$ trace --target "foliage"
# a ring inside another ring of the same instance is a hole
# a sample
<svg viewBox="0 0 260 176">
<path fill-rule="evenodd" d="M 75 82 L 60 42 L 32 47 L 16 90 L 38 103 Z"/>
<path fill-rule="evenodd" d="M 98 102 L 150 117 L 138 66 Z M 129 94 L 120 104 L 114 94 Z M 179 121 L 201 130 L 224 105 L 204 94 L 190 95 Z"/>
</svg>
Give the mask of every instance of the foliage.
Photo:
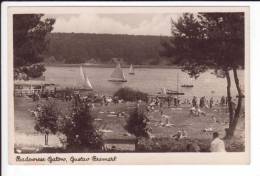
<svg viewBox="0 0 260 176">
<path fill-rule="evenodd" d="M 125 128 L 129 133 L 133 134 L 137 137 L 148 137 L 148 135 L 147 130 L 148 130 L 147 126 L 148 118 L 147 118 L 143 107 L 136 107 L 133 112 L 130 113 L 130 117 L 128 118 L 127 123 L 125 127 Z"/>
<path fill-rule="evenodd" d="M 98 34 L 76 33 L 52 33 L 47 36 L 50 40 L 50 44 L 47 51 L 45 53 L 46 56 L 54 56 L 57 60 L 62 61 L 65 63 L 76 63 L 93 62 L 94 59 L 98 63 L 111 63 L 113 58 L 122 58 L 128 64 L 150 64 L 151 61 L 154 64 L 160 64 L 159 60 L 158 49 L 160 46 L 160 40 L 169 38 L 165 36 L 144 36 L 140 35 L 136 36 L 134 35 L 112 34 Z"/>
<path fill-rule="evenodd" d="M 142 138 L 140 139 L 139 139 L 137 144 L 136 147 L 136 152 L 210 152 L 210 146 L 211 140 L 209 139 L 195 139 L 185 138 L 178 140 L 176 140 L 172 138 L 154 138 L 150 139 L 146 138 Z M 243 142 L 240 140 L 233 140 L 229 141 L 225 141 L 226 149 L 227 152 L 243 152 L 245 148 Z"/>
<path fill-rule="evenodd" d="M 59 98 L 64 98 L 64 94 L 65 96 L 69 96 L 73 95 L 74 91 L 74 89 L 69 87 L 67 87 L 60 89 L 56 90 L 56 97 Z"/>
<path fill-rule="evenodd" d="M 43 19 L 44 14 L 14 14 L 13 17 L 13 38 L 14 60 L 14 71 L 18 73 L 22 71 L 24 66 L 27 71 L 32 77 L 37 77 L 42 75 L 41 73 L 45 70 L 40 66 L 30 67 L 26 67 L 43 61 L 42 53 L 47 48 L 48 42 L 45 37 L 48 33 L 52 31 L 53 27 L 51 26 L 55 23 L 55 19 L 49 18 Z"/>
<path fill-rule="evenodd" d="M 123 88 L 121 88 L 113 94 L 115 95 L 113 96 L 117 96 L 119 99 L 123 99 L 125 101 L 136 101 L 141 100 L 147 102 L 148 100 L 148 94 L 146 93 L 144 93 L 140 91 L 131 89 L 132 88 L 125 87 Z"/>
<path fill-rule="evenodd" d="M 70 114 L 69 117 L 68 117 L 64 119 L 64 123 L 62 126 L 61 131 L 67 138 L 67 146 L 69 149 L 82 150 L 85 148 L 92 150 L 99 150 L 102 148 L 103 144 L 102 140 L 101 135 L 95 128 L 93 124 L 93 118 L 90 111 L 90 107 L 86 104 L 85 103 L 81 103 L 77 106 L 74 105 Z"/>
<path fill-rule="evenodd" d="M 183 71 L 187 72 L 191 76 L 197 78 L 201 72 L 205 72 L 209 68 L 222 69 L 231 69 L 239 66 L 244 67 L 244 17 L 243 13 L 201 13 L 196 16 L 194 14 L 186 13 L 181 17 L 176 21 L 178 22 L 172 21 L 172 34 L 173 36 L 170 42 L 162 42 L 163 47 L 159 54 L 169 56 L 174 56 L 174 63 L 183 67 Z"/>
<path fill-rule="evenodd" d="M 184 139 L 176 140 L 172 138 L 151 138 L 153 139 L 141 138 L 143 139 L 139 139 L 137 146 L 137 151 L 140 152 L 195 152 L 199 149 L 200 152 L 209 152 L 210 144 L 210 140 L 195 139 L 191 139 L 185 138 Z"/>
<path fill-rule="evenodd" d="M 46 72 L 46 70 L 44 66 L 45 65 L 39 64 L 35 65 L 32 65 L 28 67 L 23 67 L 23 69 L 22 69 L 25 74 L 32 78 L 36 78 L 42 76 L 42 74 L 45 70 Z"/>
<path fill-rule="evenodd" d="M 201 72 L 202 73 L 210 68 L 214 68 L 217 76 L 226 77 L 227 83 L 227 98 L 229 110 L 229 127 L 226 131 L 226 137 L 231 138 L 234 134 L 235 129 L 239 118 L 243 95 L 241 90 L 237 73 L 238 68 L 244 68 L 244 13 L 234 12 L 230 13 L 200 13 L 195 15 L 188 13 L 183 14 L 183 16 L 179 18 L 177 22 L 172 21 L 172 39 L 168 42 L 162 42 L 163 48 L 160 52 L 160 54 L 170 57 L 174 56 L 174 63 L 182 66 L 182 70 L 188 73 L 192 77 L 198 78 Z M 238 94 L 238 101 L 234 112 L 232 105 L 231 95 L 230 86 L 231 88 L 230 70 L 232 70 Z"/>
<path fill-rule="evenodd" d="M 231 139 L 226 139 L 225 141 L 226 151 L 231 152 L 244 152 L 245 150 L 245 145 L 244 141 L 240 139 L 233 138 Z"/>
<path fill-rule="evenodd" d="M 50 100 L 45 103 L 41 104 L 39 108 L 38 106 L 35 111 L 37 112 L 35 118 L 36 116 L 35 130 L 45 134 L 49 134 L 51 133 L 55 134 L 58 132 L 59 128 L 58 129 L 59 117 L 60 119 L 62 115 L 59 108 L 58 107 L 56 102 L 52 100 Z"/>
<path fill-rule="evenodd" d="M 74 57 L 67 57 L 65 61 L 66 64 L 75 64 L 84 63 L 86 61 L 85 58 L 82 58 L 78 56 Z"/>
</svg>

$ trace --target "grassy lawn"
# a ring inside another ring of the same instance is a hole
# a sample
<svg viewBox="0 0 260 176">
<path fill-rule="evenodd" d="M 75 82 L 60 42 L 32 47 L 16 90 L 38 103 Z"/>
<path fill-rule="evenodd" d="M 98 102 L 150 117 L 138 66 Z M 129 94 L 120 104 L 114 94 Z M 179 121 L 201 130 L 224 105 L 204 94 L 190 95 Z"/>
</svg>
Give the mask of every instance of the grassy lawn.
<svg viewBox="0 0 260 176">
<path fill-rule="evenodd" d="M 167 127 L 159 125 L 162 118 L 157 108 L 153 112 L 149 113 L 149 117 L 150 121 L 149 125 L 152 129 L 152 134 L 156 137 L 169 137 L 177 133 L 180 128 L 184 128 L 188 133 L 189 138 L 212 139 L 212 134 L 203 132 L 201 131 L 206 128 L 211 128 L 215 131 L 217 131 L 220 133 L 220 137 L 224 137 L 224 129 L 228 127 L 228 115 L 226 108 L 220 107 L 215 107 L 211 109 L 203 109 L 204 112 L 206 112 L 206 116 L 201 115 L 200 117 L 191 116 L 189 111 L 190 107 L 181 106 L 180 108 L 175 108 L 171 107 L 169 108 L 165 106 L 162 114 L 169 116 L 169 122 L 175 126 Z M 129 113 L 136 105 L 132 103 L 123 103 L 121 104 L 111 104 L 107 106 L 101 106 L 97 105 L 92 112 L 95 118 L 94 123 L 97 128 L 104 131 L 103 138 L 126 138 L 131 137 L 124 128 Z M 18 134 L 24 134 L 34 136 L 39 134 L 34 130 L 34 118 L 29 111 L 29 109 L 34 109 L 37 104 L 30 99 L 20 98 L 15 98 L 15 116 L 14 120 L 15 124 L 15 132 Z M 235 134 L 235 138 L 239 139 L 240 141 L 244 141 L 244 118 L 242 117 L 239 121 Z M 58 100 L 59 106 L 63 112 L 68 110 L 69 103 L 63 102 Z M 120 117 L 115 114 L 119 113 L 124 111 L 125 115 Z M 20 141 L 25 139 L 23 135 Z M 53 143 L 59 139 L 54 139 Z M 33 141 L 29 140 L 28 139 L 28 143 Z M 31 139 L 35 141 L 35 138 Z M 212 118 L 214 115 L 215 119 Z M 18 140 L 16 138 L 16 143 Z"/>
<path fill-rule="evenodd" d="M 152 129 L 152 134 L 156 137 L 170 137 L 175 134 L 182 128 L 188 132 L 189 137 L 193 138 L 208 139 L 212 138 L 211 133 L 202 132 L 203 129 L 207 128 L 211 128 L 215 131 L 219 132 L 221 137 L 223 137 L 225 129 L 228 127 L 228 114 L 225 108 L 217 107 L 210 109 L 202 109 L 206 112 L 206 116 L 200 115 L 202 116 L 196 117 L 189 114 L 190 107 L 176 108 L 172 108 L 164 107 L 163 114 L 169 116 L 169 122 L 175 125 L 170 127 L 161 126 L 159 121 L 163 120 L 157 108 L 155 111 L 149 114 L 150 121 L 149 125 Z M 124 124 L 125 126 L 127 116 L 123 117 L 111 116 L 106 113 L 112 111 L 116 113 L 121 112 L 125 112 L 127 113 L 135 106 L 133 105 L 118 104 L 120 105 L 111 105 L 107 107 L 100 107 L 95 110 L 96 117 L 98 121 L 96 121 L 96 125 L 100 128 L 114 131 L 105 135 L 112 137 L 120 137 L 125 136 L 126 132 L 124 129 Z M 235 135 L 238 138 L 244 138 L 244 118 L 240 118 Z M 105 113 L 99 113 L 100 111 Z M 214 116 L 216 118 L 211 118 Z"/>
</svg>

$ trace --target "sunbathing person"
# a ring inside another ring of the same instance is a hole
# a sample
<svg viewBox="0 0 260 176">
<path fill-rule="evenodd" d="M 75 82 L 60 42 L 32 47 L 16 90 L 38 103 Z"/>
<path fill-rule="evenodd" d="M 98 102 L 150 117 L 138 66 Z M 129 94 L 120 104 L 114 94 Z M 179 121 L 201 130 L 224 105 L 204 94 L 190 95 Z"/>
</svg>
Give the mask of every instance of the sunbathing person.
<svg viewBox="0 0 260 176">
<path fill-rule="evenodd" d="M 183 129 L 179 130 L 176 134 L 171 137 L 176 139 L 174 140 L 184 139 L 182 138 L 187 138 L 188 136 L 187 132 Z"/>
<path fill-rule="evenodd" d="M 167 115 L 162 115 L 162 119 L 160 125 L 162 126 L 171 127 L 169 126 L 174 126 L 174 124 L 170 123 L 169 118 L 171 118 Z"/>
<path fill-rule="evenodd" d="M 206 116 L 206 113 L 197 107 L 192 107 L 190 110 L 190 115 L 199 116 L 201 115 Z"/>
</svg>

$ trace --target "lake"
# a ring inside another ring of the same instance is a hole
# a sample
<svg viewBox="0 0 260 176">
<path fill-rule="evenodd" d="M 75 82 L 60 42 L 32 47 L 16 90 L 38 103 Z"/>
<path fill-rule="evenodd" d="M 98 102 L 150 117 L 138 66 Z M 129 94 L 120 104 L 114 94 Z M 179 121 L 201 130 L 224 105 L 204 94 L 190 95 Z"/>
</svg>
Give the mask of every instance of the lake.
<svg viewBox="0 0 260 176">
<path fill-rule="evenodd" d="M 179 91 L 185 93 L 185 97 L 197 96 L 216 97 L 222 96 L 226 96 L 226 78 L 218 78 L 213 74 L 210 73 L 214 70 L 210 70 L 200 75 L 200 77 L 195 80 L 190 78 L 187 74 L 183 72 L 179 69 L 167 68 L 135 68 L 135 75 L 128 75 L 129 68 L 123 68 L 123 70 L 127 80 L 127 82 L 123 83 L 116 83 L 108 81 L 112 72 L 113 72 L 114 68 L 105 68 L 87 67 L 86 70 L 89 79 L 95 91 L 101 92 L 105 94 L 112 94 L 120 88 L 123 87 L 130 87 L 147 93 L 154 94 L 160 91 L 160 89 L 164 87 L 168 89 L 177 90 L 177 79 L 179 79 L 179 86 Z M 80 80 L 80 74 L 79 67 L 64 67 L 46 66 L 46 71 L 44 74 L 46 80 L 65 87 L 71 87 L 79 84 Z M 244 71 L 239 69 L 238 74 L 239 78 L 242 89 L 244 90 Z M 238 95 L 236 90 L 232 72 L 230 72 L 232 80 L 232 84 L 231 91 L 233 96 Z M 195 86 L 192 88 L 184 88 L 180 86 L 183 84 L 192 84 Z"/>
</svg>

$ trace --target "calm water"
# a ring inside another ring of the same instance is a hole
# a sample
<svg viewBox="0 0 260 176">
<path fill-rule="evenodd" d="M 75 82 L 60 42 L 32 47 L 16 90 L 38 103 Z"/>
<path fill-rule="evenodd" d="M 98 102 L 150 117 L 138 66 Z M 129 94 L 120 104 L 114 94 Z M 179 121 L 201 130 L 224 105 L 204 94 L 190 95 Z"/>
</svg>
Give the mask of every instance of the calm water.
<svg viewBox="0 0 260 176">
<path fill-rule="evenodd" d="M 179 91 L 184 92 L 186 96 L 204 96 L 211 97 L 209 96 L 217 97 L 221 96 L 226 95 L 226 78 L 218 78 L 213 74 L 211 74 L 212 70 L 202 74 L 201 74 L 199 78 L 195 80 L 190 78 L 187 74 L 178 69 L 142 68 L 135 69 L 135 75 L 129 75 L 128 73 L 129 69 L 125 68 L 123 69 L 128 82 L 122 83 L 117 83 L 109 82 L 110 76 L 114 69 L 112 68 L 93 68 L 87 67 L 86 70 L 89 79 L 93 87 L 96 91 L 101 92 L 107 94 L 112 94 L 117 90 L 122 87 L 129 87 L 153 94 L 159 91 L 163 87 L 168 89 L 177 90 L 177 72 L 179 76 L 179 90 Z M 47 66 L 45 74 L 46 80 L 53 82 L 62 86 L 67 86 L 69 87 L 77 85 L 79 83 L 80 77 L 79 67 L 57 67 Z M 241 87 L 244 88 L 244 71 L 240 70 L 238 73 L 240 80 Z M 232 85 L 231 90 L 234 97 L 237 93 L 233 79 L 232 79 Z M 182 88 L 180 85 L 183 84 L 192 84 L 195 86 L 192 88 Z M 231 72 L 231 77 L 233 78 L 233 74 Z"/>
</svg>

